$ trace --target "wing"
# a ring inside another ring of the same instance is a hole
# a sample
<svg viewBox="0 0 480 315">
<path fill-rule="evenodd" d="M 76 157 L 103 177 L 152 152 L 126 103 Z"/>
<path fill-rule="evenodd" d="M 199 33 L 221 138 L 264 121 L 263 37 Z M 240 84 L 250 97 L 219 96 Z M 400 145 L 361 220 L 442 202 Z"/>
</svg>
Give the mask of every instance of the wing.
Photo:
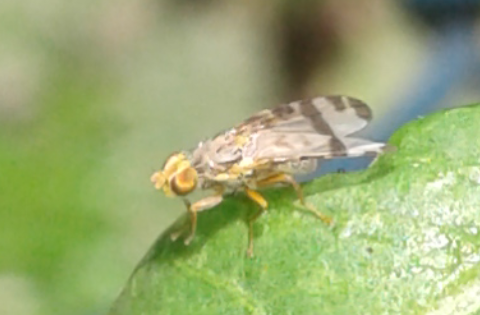
<svg viewBox="0 0 480 315">
<path fill-rule="evenodd" d="M 357 138 L 352 138 L 348 136 L 364 128 L 372 118 L 371 110 L 366 104 L 356 99 L 345 96 L 327 96 L 284 104 L 271 110 L 264 110 L 251 117 L 235 128 L 238 135 L 253 135 L 251 140 L 243 149 L 243 156 L 257 160 L 267 159 L 279 162 L 289 160 L 307 158 L 329 158 L 345 156 L 354 156 L 375 155 L 386 150 L 388 146 L 384 144 Z"/>
<path fill-rule="evenodd" d="M 372 114 L 370 108 L 364 103 L 356 99 L 345 96 L 325 96 L 307 100 L 303 100 L 281 105 L 270 110 L 264 110 L 254 115 L 240 124 L 235 129 L 241 132 L 246 131 L 253 132 L 266 129 L 289 132 L 307 132 L 318 133 L 327 135 L 334 134 L 339 137 L 346 136 L 360 130 L 365 127 L 372 118 Z"/>
</svg>

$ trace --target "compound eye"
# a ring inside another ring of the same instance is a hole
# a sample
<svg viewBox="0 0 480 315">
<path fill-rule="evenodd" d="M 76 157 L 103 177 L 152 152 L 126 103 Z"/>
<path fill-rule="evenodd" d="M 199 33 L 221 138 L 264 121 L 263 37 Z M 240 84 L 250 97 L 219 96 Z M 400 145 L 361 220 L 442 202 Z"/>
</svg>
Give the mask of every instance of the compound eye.
<svg viewBox="0 0 480 315">
<path fill-rule="evenodd" d="M 195 189 L 197 184 L 197 173 L 195 169 L 190 167 L 184 169 L 177 173 L 171 178 L 170 183 L 171 190 L 177 195 L 185 195 L 189 193 Z"/>
</svg>

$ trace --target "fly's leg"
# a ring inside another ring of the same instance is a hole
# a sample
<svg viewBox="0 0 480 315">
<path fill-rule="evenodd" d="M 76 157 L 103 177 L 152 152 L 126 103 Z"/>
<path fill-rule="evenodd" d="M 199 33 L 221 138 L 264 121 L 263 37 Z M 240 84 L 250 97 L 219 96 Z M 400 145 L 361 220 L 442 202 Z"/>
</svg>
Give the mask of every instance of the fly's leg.
<svg viewBox="0 0 480 315">
<path fill-rule="evenodd" d="M 286 183 L 290 184 L 294 188 L 298 198 L 300 202 L 303 206 L 328 225 L 332 224 L 332 218 L 329 217 L 320 212 L 313 206 L 307 203 L 306 203 L 301 186 L 297 183 L 293 177 L 287 174 L 279 174 L 265 179 L 256 183 L 258 187 L 267 187 L 279 183 Z"/>
<path fill-rule="evenodd" d="M 191 204 L 187 199 L 183 199 L 184 203 L 190 215 L 190 224 L 184 224 L 181 228 L 176 231 L 171 233 L 170 236 L 170 237 L 172 241 L 176 241 L 180 236 L 184 234 L 184 233 L 191 225 L 192 220 L 192 216 L 190 213 Z M 196 214 L 194 219 L 195 221 L 196 223 Z"/>
<path fill-rule="evenodd" d="M 260 206 L 260 210 L 250 218 L 249 218 L 248 222 L 249 226 L 248 243 L 247 254 L 248 257 L 253 257 L 253 237 L 254 239 L 253 230 L 253 223 L 266 211 L 268 204 L 268 203 L 263 197 L 263 196 L 256 191 L 246 188 L 245 191 L 248 197 Z"/>
<path fill-rule="evenodd" d="M 190 204 L 188 200 L 184 200 L 188 211 L 190 215 L 190 226 L 189 224 L 190 230 L 189 234 L 184 241 L 185 245 L 188 245 L 193 239 L 195 235 L 197 223 L 197 212 L 207 210 L 214 207 L 222 202 L 223 198 L 222 193 L 219 191 L 216 195 L 210 196 L 200 200 L 192 204 Z M 189 226 L 185 226 L 178 231 L 171 234 L 171 239 L 176 240 L 179 236 L 183 234 L 188 227 Z"/>
</svg>

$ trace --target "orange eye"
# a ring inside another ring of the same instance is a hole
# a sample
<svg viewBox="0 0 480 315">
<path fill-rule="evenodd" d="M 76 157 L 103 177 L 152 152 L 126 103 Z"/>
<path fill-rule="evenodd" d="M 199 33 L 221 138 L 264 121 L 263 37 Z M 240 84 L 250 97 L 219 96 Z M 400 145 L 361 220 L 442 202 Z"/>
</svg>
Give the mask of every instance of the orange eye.
<svg viewBox="0 0 480 315">
<path fill-rule="evenodd" d="M 195 189 L 197 184 L 197 173 L 195 169 L 191 167 L 187 167 L 173 176 L 170 180 L 170 186 L 172 191 L 177 195 L 185 195 L 189 193 Z"/>
</svg>

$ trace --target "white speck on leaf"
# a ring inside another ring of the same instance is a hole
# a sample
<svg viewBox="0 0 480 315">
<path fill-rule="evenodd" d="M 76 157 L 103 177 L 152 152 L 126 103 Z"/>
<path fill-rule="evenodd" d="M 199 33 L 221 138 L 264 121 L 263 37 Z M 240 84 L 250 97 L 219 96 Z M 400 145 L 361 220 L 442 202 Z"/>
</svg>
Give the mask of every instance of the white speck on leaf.
<svg viewBox="0 0 480 315">
<path fill-rule="evenodd" d="M 451 186 L 456 183 L 456 178 L 454 173 L 453 172 L 449 172 L 445 175 L 442 173 L 439 174 L 439 179 L 436 180 L 428 183 L 426 186 L 427 191 L 428 190 L 439 190 L 447 186 Z"/>
</svg>

